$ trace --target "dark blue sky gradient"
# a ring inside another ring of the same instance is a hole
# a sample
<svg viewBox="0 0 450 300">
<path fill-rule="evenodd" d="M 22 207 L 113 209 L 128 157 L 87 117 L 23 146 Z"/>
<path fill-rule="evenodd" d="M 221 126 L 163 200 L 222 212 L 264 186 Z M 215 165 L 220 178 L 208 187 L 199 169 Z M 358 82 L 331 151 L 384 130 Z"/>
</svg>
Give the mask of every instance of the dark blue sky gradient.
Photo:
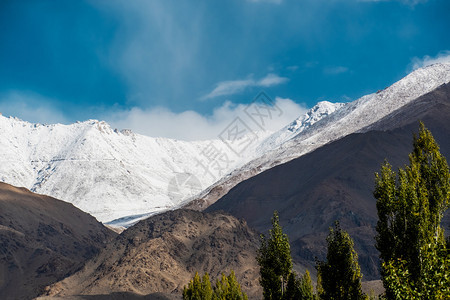
<svg viewBox="0 0 450 300">
<path fill-rule="evenodd" d="M 234 103 L 249 103 L 260 88 L 250 87 L 236 94 L 202 99 L 221 82 L 252 78 L 258 80 L 270 73 L 290 79 L 287 83 L 265 88 L 270 95 L 288 98 L 311 107 L 319 100 L 349 101 L 387 86 L 404 76 L 411 68 L 412 59 L 436 55 L 450 49 L 450 0 L 432 0 L 413 5 L 400 1 L 363 2 L 355 0 L 309 0 L 303 1 L 285 0 L 278 4 L 267 1 L 255 2 L 244 0 L 216 1 L 11 1 L 5 0 L 0 3 L 0 109 L 7 115 L 9 96 L 12 92 L 27 95 L 22 101 L 31 101 L 36 96 L 42 104 L 57 109 L 69 121 L 99 118 L 107 112 L 138 107 L 144 109 L 163 107 L 175 112 L 193 110 L 205 115 L 228 100 Z"/>
</svg>

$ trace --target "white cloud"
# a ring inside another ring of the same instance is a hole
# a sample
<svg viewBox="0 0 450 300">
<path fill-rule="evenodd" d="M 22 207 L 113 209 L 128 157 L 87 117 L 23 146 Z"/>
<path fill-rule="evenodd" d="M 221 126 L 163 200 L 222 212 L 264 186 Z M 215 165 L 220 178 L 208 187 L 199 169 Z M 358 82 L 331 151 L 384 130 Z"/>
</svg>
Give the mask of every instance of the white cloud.
<svg viewBox="0 0 450 300">
<path fill-rule="evenodd" d="M 342 66 L 335 66 L 331 67 L 325 67 L 323 71 L 325 74 L 334 75 L 341 74 L 349 71 L 350 70 L 346 67 Z"/>
<path fill-rule="evenodd" d="M 210 93 L 203 97 L 203 99 L 207 99 L 214 98 L 220 96 L 236 94 L 241 92 L 247 88 L 256 84 L 253 80 L 236 80 L 234 81 L 224 81 L 217 84 L 213 91 L 210 92 Z"/>
<path fill-rule="evenodd" d="M 213 90 L 201 99 L 209 99 L 221 96 L 231 95 L 236 94 L 242 92 L 246 89 L 252 87 L 269 87 L 281 84 L 287 82 L 289 79 L 285 77 L 281 77 L 272 73 L 270 73 L 263 78 L 259 80 L 250 79 L 229 81 L 225 81 L 219 82 Z"/>
<path fill-rule="evenodd" d="M 256 125 L 252 124 L 250 119 L 245 116 L 244 109 L 248 106 L 244 104 L 234 104 L 230 102 L 226 102 L 225 104 L 215 109 L 212 114 L 208 116 L 204 116 L 194 111 L 186 111 L 179 113 L 173 112 L 165 108 L 143 109 L 137 108 L 111 113 L 102 117 L 114 127 L 121 129 L 131 129 L 136 132 L 142 134 L 155 137 L 165 137 L 183 140 L 201 140 L 217 138 L 220 133 L 238 116 L 246 122 L 252 129 L 256 130 Z M 306 107 L 298 104 L 291 100 L 277 97 L 274 104 L 282 110 L 281 116 L 275 116 L 267 122 L 266 130 L 274 131 L 280 129 L 291 122 L 306 111 Z"/>
<path fill-rule="evenodd" d="M 278 75 L 271 73 L 265 77 L 260 80 L 256 83 L 256 86 L 263 87 L 268 87 L 277 85 L 282 84 L 288 81 L 288 78 L 278 76 Z"/>
<path fill-rule="evenodd" d="M 445 50 L 447 51 L 442 51 L 435 56 L 433 57 L 427 55 L 422 58 L 414 57 L 411 62 L 410 67 L 413 71 L 419 68 L 428 66 L 437 63 L 450 63 L 450 50 Z"/>
<path fill-rule="evenodd" d="M 68 123 L 68 120 L 65 115 L 54 106 L 55 100 L 33 93 L 18 91 L 11 91 L 11 92 L 0 94 L 0 111 L 4 117 L 13 116 L 29 122 L 46 124 L 55 123 Z"/>
</svg>

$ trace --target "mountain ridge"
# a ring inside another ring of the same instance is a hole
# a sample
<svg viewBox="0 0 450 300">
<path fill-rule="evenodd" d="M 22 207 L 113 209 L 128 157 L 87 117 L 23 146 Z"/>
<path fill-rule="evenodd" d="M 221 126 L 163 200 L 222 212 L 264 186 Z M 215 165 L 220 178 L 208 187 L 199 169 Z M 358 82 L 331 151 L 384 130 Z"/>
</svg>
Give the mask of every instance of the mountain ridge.
<svg viewBox="0 0 450 300">
<path fill-rule="evenodd" d="M 414 71 L 392 85 L 376 93 L 364 96 L 352 102 L 347 103 L 333 113 L 313 124 L 308 128 L 273 150 L 266 153 L 260 157 L 235 170 L 200 193 L 197 198 L 185 206 L 189 208 L 202 210 L 212 204 L 224 195 L 238 183 L 273 167 L 302 156 L 329 143 L 355 132 L 362 132 L 366 128 L 405 105 L 426 94 L 446 83 L 450 82 L 450 63 L 438 63 Z"/>
<path fill-rule="evenodd" d="M 72 203 L 93 215 L 101 221 L 117 226 L 129 226 L 141 219 L 156 213 L 176 208 L 200 192 L 224 175 L 253 157 L 278 145 L 276 142 L 257 149 L 261 142 L 265 140 L 269 132 L 256 132 L 257 139 L 241 155 L 237 155 L 220 139 L 190 142 L 163 138 L 154 138 L 137 134 L 127 129 L 121 130 L 113 129 L 105 121 L 89 120 L 68 125 L 58 124 L 45 125 L 29 123 L 16 118 L 0 116 L 0 146 L 2 150 L 3 162 L 0 166 L 0 181 L 27 188 L 35 192 L 49 195 Z M 225 167 L 217 170 L 212 164 L 207 171 L 202 166 L 207 163 L 211 151 L 217 151 L 228 158 Z M 193 180 L 185 182 L 188 177 Z"/>
<path fill-rule="evenodd" d="M 202 151 L 211 144 L 222 151 L 227 151 L 226 145 L 221 140 L 193 142 L 188 142 L 159 138 L 152 138 L 125 131 L 113 130 L 106 122 L 93 120 L 66 125 L 49 125 L 33 124 L 13 118 L 7 118 L 0 116 L 0 126 L 2 138 L 0 144 L 2 148 L 3 162 L 0 167 L 1 173 L 1 181 L 28 188 L 33 191 L 53 196 L 75 204 L 80 208 L 92 214 L 102 221 L 109 221 L 125 215 L 169 209 L 183 199 L 171 199 L 168 190 L 167 182 L 178 174 L 196 174 L 199 184 L 196 191 L 179 186 L 180 192 L 187 194 L 200 191 L 202 186 L 207 186 L 213 182 L 213 178 L 202 177 L 196 165 Z"/>
<path fill-rule="evenodd" d="M 346 104 L 339 103 L 321 102 L 279 131 L 269 136 L 267 132 L 259 134 L 256 141 L 241 155 L 237 155 L 220 139 L 205 141 L 188 142 L 161 138 L 152 138 L 137 134 L 129 130 L 114 130 L 104 121 L 89 120 L 68 125 L 57 124 L 51 125 L 33 124 L 13 118 L 0 117 L 0 144 L 4 161 L 0 166 L 0 181 L 28 188 L 33 191 L 67 201 L 90 213 L 100 220 L 118 226 L 128 226 L 150 215 L 184 206 L 195 209 L 203 209 L 221 197 L 238 183 L 261 172 L 310 152 L 330 142 L 354 132 L 360 132 L 386 115 L 441 84 L 450 81 L 450 64 L 437 64 L 416 70 L 388 88 Z M 225 168 L 219 169 L 207 164 L 208 158 L 204 153 L 214 149 L 228 158 Z M 202 168 L 204 163 L 208 168 Z"/>
</svg>

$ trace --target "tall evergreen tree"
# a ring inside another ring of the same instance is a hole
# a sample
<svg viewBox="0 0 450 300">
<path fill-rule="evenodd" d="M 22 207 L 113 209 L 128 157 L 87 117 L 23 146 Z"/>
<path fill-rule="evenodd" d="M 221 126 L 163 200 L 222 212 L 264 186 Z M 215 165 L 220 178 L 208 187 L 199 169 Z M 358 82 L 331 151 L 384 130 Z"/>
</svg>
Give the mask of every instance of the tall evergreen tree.
<svg viewBox="0 0 450 300">
<path fill-rule="evenodd" d="M 288 281 L 288 278 L 292 271 L 292 261 L 289 242 L 287 235 L 283 233 L 282 228 L 279 223 L 278 213 L 275 210 L 272 220 L 272 228 L 269 232 L 269 238 L 261 234 L 261 244 L 258 251 L 257 260 L 260 267 L 260 283 L 263 288 L 264 299 L 277 300 L 282 299 L 285 292 Z"/>
<path fill-rule="evenodd" d="M 334 229 L 330 227 L 330 233 L 327 239 L 327 256 L 325 262 L 321 261 L 317 261 L 317 269 L 321 279 L 322 293 L 319 295 L 321 299 L 328 300 L 346 300 L 351 299 L 353 300 L 366 299 L 366 296 L 362 293 L 361 286 L 361 280 L 362 276 L 358 262 L 357 254 L 353 247 L 353 241 L 347 232 L 341 229 L 337 221 Z"/>
<path fill-rule="evenodd" d="M 387 299 L 407 299 L 407 295 L 411 295 L 412 299 L 440 299 L 441 296 L 450 298 L 450 287 L 449 258 L 444 237 L 444 231 L 440 225 L 443 215 L 449 204 L 450 194 L 450 177 L 448 164 L 439 151 L 439 147 L 429 130 L 425 128 L 424 124 L 420 123 L 419 136 L 414 136 L 413 150 L 409 157 L 410 164 L 396 173 L 387 162 L 382 166 L 380 174 L 375 173 L 375 186 L 374 195 L 377 200 L 378 221 L 377 226 L 376 246 L 379 251 L 382 264 L 382 275 Z M 442 285 L 447 288 L 443 290 Z"/>
</svg>

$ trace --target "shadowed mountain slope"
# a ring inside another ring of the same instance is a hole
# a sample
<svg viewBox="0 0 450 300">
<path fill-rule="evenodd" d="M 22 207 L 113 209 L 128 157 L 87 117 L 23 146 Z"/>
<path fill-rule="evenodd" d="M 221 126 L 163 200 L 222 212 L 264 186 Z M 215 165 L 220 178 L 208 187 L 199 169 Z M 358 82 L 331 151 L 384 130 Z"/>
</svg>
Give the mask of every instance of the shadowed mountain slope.
<svg viewBox="0 0 450 300">
<path fill-rule="evenodd" d="M 244 218 L 249 225 L 261 231 L 270 229 L 270 219 L 274 210 L 279 210 L 281 224 L 290 238 L 294 259 L 312 269 L 315 256 L 325 258 L 325 238 L 329 228 L 335 220 L 340 220 L 342 227 L 348 231 L 354 240 L 362 270 L 366 280 L 379 278 L 378 253 L 374 246 L 375 225 L 377 220 L 375 201 L 372 195 L 374 184 L 374 172 L 379 171 L 381 163 L 386 159 L 396 168 L 408 163 L 408 155 L 412 148 L 412 133 L 418 131 L 418 120 L 423 120 L 441 147 L 441 151 L 446 157 L 450 157 L 450 84 L 445 84 L 432 92 L 419 98 L 372 125 L 369 132 L 353 134 L 326 145 L 313 152 L 282 165 L 277 166 L 239 184 L 213 205 L 205 210 L 209 212 L 223 210 L 239 218 Z M 448 217 L 444 226 L 448 230 Z"/>
<path fill-rule="evenodd" d="M 0 299 L 29 299 L 39 294 L 45 286 L 59 280 L 81 268 L 85 261 L 97 254 L 107 241 L 111 240 L 117 235 L 105 227 L 94 218 L 78 209 L 71 204 L 46 196 L 35 194 L 24 188 L 18 188 L 0 182 Z"/>
</svg>

